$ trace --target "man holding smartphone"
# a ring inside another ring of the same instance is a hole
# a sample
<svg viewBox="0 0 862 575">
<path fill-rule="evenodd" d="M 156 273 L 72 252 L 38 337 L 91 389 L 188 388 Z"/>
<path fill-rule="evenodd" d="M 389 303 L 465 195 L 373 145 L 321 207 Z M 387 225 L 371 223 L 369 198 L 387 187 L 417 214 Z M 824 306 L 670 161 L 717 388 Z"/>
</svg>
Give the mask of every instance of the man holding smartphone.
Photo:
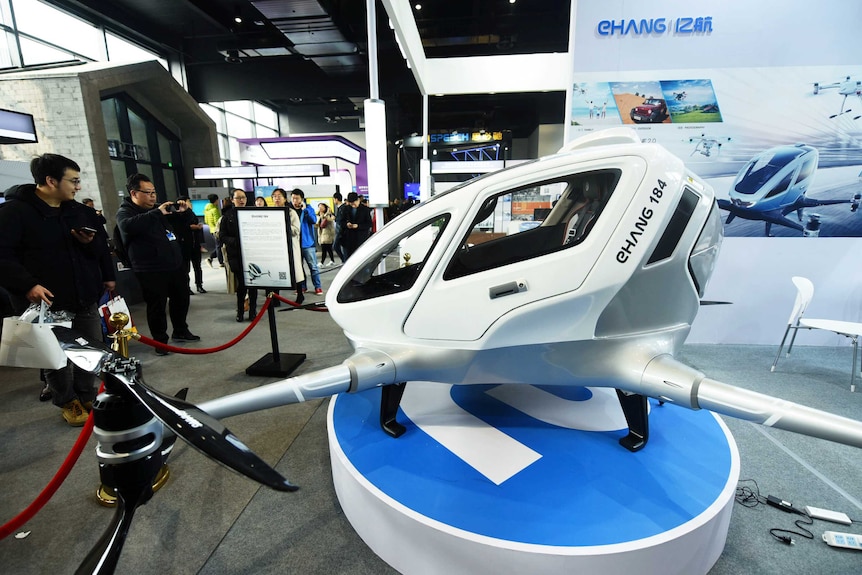
<svg viewBox="0 0 862 575">
<path fill-rule="evenodd" d="M 188 274 L 185 267 L 180 240 L 167 216 L 174 211 L 174 202 L 166 201 L 157 206 L 157 190 L 148 176 L 138 173 L 129 177 L 127 181 L 129 196 L 124 199 L 117 213 L 116 219 L 126 253 L 141 287 L 147 307 L 147 323 L 153 339 L 162 343 L 168 343 L 166 308 L 168 308 L 173 329 L 172 338 L 179 341 L 199 341 L 200 337 L 190 332 L 186 320 L 189 308 Z M 167 351 L 156 349 L 157 355 L 167 355 Z"/>
<path fill-rule="evenodd" d="M 73 160 L 56 154 L 44 154 L 32 160 L 30 168 L 36 184 L 14 186 L 5 192 L 6 202 L 0 206 L 0 283 L 12 296 L 16 313 L 22 313 L 29 304 L 47 303 L 53 311 L 66 311 L 75 314 L 71 327 L 96 342 L 102 339 L 101 318 L 96 304 L 105 289 L 114 290 L 115 274 L 105 233 L 93 209 L 73 200 L 81 186 L 80 167 Z M 95 377 L 69 363 L 65 368 L 46 372 L 46 381 L 51 390 L 54 404 L 61 408 L 63 417 L 70 426 L 83 426 L 95 395 Z"/>
</svg>

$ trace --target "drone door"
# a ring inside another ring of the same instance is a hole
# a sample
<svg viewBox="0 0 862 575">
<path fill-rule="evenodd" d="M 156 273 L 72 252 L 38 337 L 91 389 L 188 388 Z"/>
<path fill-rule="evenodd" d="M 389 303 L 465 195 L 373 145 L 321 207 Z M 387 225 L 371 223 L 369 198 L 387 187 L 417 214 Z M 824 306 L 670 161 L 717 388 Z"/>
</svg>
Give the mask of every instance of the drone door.
<svg viewBox="0 0 862 575">
<path fill-rule="evenodd" d="M 557 176 L 506 189 L 488 187 L 477 199 L 458 242 L 453 244 L 411 312 L 404 327 L 407 336 L 428 339 L 477 340 L 502 316 L 533 302 L 576 289 L 582 283 L 597 259 L 615 224 L 612 218 L 603 225 L 601 215 L 621 177 L 622 170 L 604 168 Z"/>
</svg>

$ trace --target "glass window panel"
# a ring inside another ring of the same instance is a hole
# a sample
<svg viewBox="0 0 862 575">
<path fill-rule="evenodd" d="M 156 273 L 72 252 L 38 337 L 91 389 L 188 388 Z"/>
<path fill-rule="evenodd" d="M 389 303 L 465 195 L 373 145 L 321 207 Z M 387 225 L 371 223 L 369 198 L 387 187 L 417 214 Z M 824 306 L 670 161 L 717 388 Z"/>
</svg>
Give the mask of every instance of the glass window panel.
<svg viewBox="0 0 862 575">
<path fill-rule="evenodd" d="M 126 181 L 128 177 L 126 171 L 125 162 L 121 160 L 112 160 L 111 163 L 113 173 L 113 177 L 115 189 L 118 193 L 121 191 L 123 196 L 129 195 L 126 189 Z"/>
<path fill-rule="evenodd" d="M 239 144 L 236 138 L 231 137 L 229 140 L 230 154 L 229 152 L 228 158 L 232 160 L 235 164 L 239 165 L 240 161 L 240 149 Z"/>
<path fill-rule="evenodd" d="M 273 110 L 257 102 L 253 102 L 254 119 L 256 123 L 266 126 L 273 129 L 277 129 L 278 124 L 277 120 L 277 116 Z"/>
<path fill-rule="evenodd" d="M 250 121 L 231 114 L 226 114 L 227 126 L 227 134 L 234 138 L 249 138 L 253 137 L 252 125 Z"/>
<path fill-rule="evenodd" d="M 250 102 L 246 100 L 240 101 L 230 101 L 224 102 L 224 109 L 227 111 L 247 119 L 252 119 Z"/>
<path fill-rule="evenodd" d="M 24 32 L 36 37 L 48 40 L 53 44 L 81 55 L 93 60 L 104 60 L 104 53 L 102 35 L 100 30 L 94 26 L 40 2 L 15 0 L 13 4 L 16 21 L 19 31 Z M 56 61 L 71 59 L 67 57 Z"/>
<path fill-rule="evenodd" d="M 109 61 L 114 62 L 139 62 L 157 59 L 157 55 L 139 46 L 110 33 L 106 31 L 106 39 Z"/>
<path fill-rule="evenodd" d="M 116 107 L 116 100 L 112 98 L 113 99 L 102 100 L 101 104 L 103 119 L 105 125 L 107 137 L 108 140 L 120 140 L 120 133 L 117 116 Z"/>
<path fill-rule="evenodd" d="M 151 180 L 153 177 L 153 173 L 152 166 L 148 164 L 137 163 L 136 168 L 137 172 L 143 174 L 147 175 Z M 160 196 L 161 199 L 161 193 Z"/>
<path fill-rule="evenodd" d="M 171 200 L 175 201 L 179 195 L 177 189 L 176 174 L 174 170 L 168 169 L 164 169 L 162 170 L 164 181 L 164 189 L 166 196 L 166 200 Z"/>
<path fill-rule="evenodd" d="M 224 113 L 214 106 L 207 104 L 200 104 L 200 106 L 203 110 L 214 122 L 218 133 L 225 133 Z"/>
<path fill-rule="evenodd" d="M 560 180 L 514 190 L 488 198 L 475 216 L 471 230 L 465 238 L 443 275 L 445 281 L 537 257 L 581 243 L 589 234 L 620 179 L 621 171 L 609 169 L 574 174 Z"/>
<path fill-rule="evenodd" d="M 158 142 L 160 159 L 162 164 L 168 164 L 173 162 L 173 159 L 171 151 L 170 141 L 162 132 L 157 132 L 157 136 Z"/>
<path fill-rule="evenodd" d="M 129 109 L 128 113 L 129 121 L 131 127 L 132 137 L 132 143 L 137 145 L 146 147 L 148 145 L 146 121 Z"/>
<path fill-rule="evenodd" d="M 23 65 L 34 65 L 59 62 L 67 61 L 75 59 L 72 55 L 46 46 L 42 44 L 20 36 L 21 49 L 23 57 Z"/>
<path fill-rule="evenodd" d="M 422 269 L 422 264 L 433 250 L 439 237 L 449 220 L 449 214 L 444 214 L 420 225 L 387 244 L 367 260 L 342 288 L 337 297 L 339 303 L 352 302 L 384 296 L 408 290 L 413 286 Z"/>
<path fill-rule="evenodd" d="M 228 140 L 227 136 L 219 134 L 218 138 L 219 146 L 219 154 L 222 159 L 228 158 L 229 154 L 228 146 Z"/>
<path fill-rule="evenodd" d="M 260 125 L 256 125 L 256 136 L 254 137 L 261 138 L 271 138 L 278 137 L 278 133 L 276 130 Z"/>
</svg>

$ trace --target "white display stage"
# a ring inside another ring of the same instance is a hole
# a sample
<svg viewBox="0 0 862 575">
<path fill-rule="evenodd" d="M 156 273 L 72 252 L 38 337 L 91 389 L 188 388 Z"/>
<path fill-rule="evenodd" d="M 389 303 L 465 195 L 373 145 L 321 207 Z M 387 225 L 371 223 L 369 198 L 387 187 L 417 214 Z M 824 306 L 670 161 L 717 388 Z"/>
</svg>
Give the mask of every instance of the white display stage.
<svg viewBox="0 0 862 575">
<path fill-rule="evenodd" d="M 575 572 L 613 574 L 706 574 L 724 548 L 739 470 L 739 455 L 731 434 L 718 417 L 707 411 L 695 411 L 651 401 L 650 439 L 644 450 L 632 454 L 617 443 L 627 430 L 613 389 L 511 385 L 485 386 L 451 386 L 422 382 L 409 382 L 397 418 L 408 429 L 399 439 L 390 438 L 379 426 L 380 389 L 335 397 L 329 407 L 329 436 L 334 485 L 342 508 L 355 530 L 376 554 L 403 574 L 507 574 Z"/>
</svg>

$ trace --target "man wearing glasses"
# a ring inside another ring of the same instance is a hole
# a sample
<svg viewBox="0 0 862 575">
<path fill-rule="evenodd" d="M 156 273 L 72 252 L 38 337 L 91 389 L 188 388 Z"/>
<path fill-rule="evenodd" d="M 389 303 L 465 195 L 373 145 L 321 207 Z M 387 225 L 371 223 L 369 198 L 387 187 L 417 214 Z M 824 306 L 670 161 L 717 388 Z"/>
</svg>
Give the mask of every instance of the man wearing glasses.
<svg viewBox="0 0 862 575">
<path fill-rule="evenodd" d="M 73 199 L 81 187 L 80 168 L 74 160 L 55 154 L 44 154 L 33 159 L 29 167 L 36 183 L 14 186 L 5 192 L 6 202 L 0 205 L 0 285 L 11 293 L 16 314 L 21 314 L 28 305 L 45 303 L 51 306 L 51 312 L 64 311 L 74 314 L 71 327 L 96 342 L 102 339 L 101 320 L 96 304 L 105 289 L 115 288 L 115 274 L 107 242 L 107 235 L 94 210 Z M 95 395 L 94 376 L 68 363 L 64 368 L 46 372 L 46 381 L 51 391 L 54 404 L 61 408 L 63 417 L 70 426 L 83 426 Z"/>
<path fill-rule="evenodd" d="M 188 276 L 185 268 L 180 241 L 169 221 L 169 215 L 173 210 L 173 202 L 164 202 L 157 206 L 157 192 L 150 178 L 143 174 L 134 174 L 128 178 L 126 187 L 130 194 L 122 203 L 117 213 L 116 219 L 125 250 L 140 285 L 147 308 L 147 320 L 152 339 L 164 343 L 168 343 L 167 322 L 165 310 L 167 305 L 173 329 L 172 339 L 182 341 L 198 341 L 200 337 L 191 333 L 186 322 L 189 306 Z M 169 352 L 157 349 L 157 355 L 165 355 Z"/>
</svg>

